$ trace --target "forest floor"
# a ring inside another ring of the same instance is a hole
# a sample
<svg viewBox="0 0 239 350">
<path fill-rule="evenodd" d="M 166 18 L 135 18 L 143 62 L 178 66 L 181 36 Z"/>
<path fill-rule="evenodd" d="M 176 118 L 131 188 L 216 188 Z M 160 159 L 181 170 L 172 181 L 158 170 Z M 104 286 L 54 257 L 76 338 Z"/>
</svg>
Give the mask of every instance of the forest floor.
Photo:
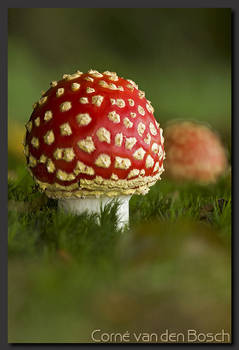
<svg viewBox="0 0 239 350">
<path fill-rule="evenodd" d="M 231 283 L 231 179 L 230 173 L 213 185 L 181 184 L 163 179 L 151 188 L 150 192 L 144 196 L 133 196 L 130 202 L 130 225 L 123 230 L 117 229 L 117 202 L 105 208 L 99 216 L 83 214 L 78 217 L 57 212 L 57 201 L 48 199 L 44 194 L 38 192 L 29 174 L 23 166 L 19 165 L 14 169 L 9 169 L 8 211 L 9 241 L 8 245 L 9 263 L 9 342 L 57 342 L 61 343 L 82 342 L 92 342 L 92 331 L 99 328 L 102 332 L 129 332 L 130 336 L 135 332 L 162 332 L 166 329 L 185 333 L 188 328 L 207 332 L 230 331 Z M 136 341 L 130 337 L 131 343 Z"/>
</svg>

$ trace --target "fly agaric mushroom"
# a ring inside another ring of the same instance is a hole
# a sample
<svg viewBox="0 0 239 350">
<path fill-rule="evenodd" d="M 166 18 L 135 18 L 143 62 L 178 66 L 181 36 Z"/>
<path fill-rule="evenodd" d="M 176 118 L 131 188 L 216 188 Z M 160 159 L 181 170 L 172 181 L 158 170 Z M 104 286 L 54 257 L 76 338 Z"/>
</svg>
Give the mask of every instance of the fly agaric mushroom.
<svg viewBox="0 0 239 350">
<path fill-rule="evenodd" d="M 201 183 L 206 183 L 215 182 L 219 176 L 225 172 L 227 165 L 227 158 L 225 149 L 220 140 L 219 136 L 208 127 L 207 126 L 196 122 L 182 121 L 176 122 L 176 121 L 165 127 L 165 148 L 167 153 L 166 166 L 165 164 L 166 172 L 168 176 L 177 180 L 189 180 Z"/>
<path fill-rule="evenodd" d="M 102 204 L 103 206 L 115 197 L 119 197 L 120 201 L 119 212 L 119 227 L 128 222 L 129 210 L 129 200 L 132 194 L 146 194 L 151 186 L 159 179 L 163 170 L 164 149 L 162 131 L 153 114 L 154 110 L 143 91 L 138 90 L 138 86 L 133 81 L 118 77 L 116 73 L 107 71 L 102 74 L 95 70 L 89 70 L 88 73 L 77 72 L 71 75 L 65 73 L 60 81 L 53 81 L 49 89 L 34 106 L 30 119 L 26 125 L 25 153 L 29 170 L 39 187 L 48 197 L 58 199 L 58 206 L 68 211 L 79 213 L 85 210 L 92 212 L 99 212 Z"/>
</svg>

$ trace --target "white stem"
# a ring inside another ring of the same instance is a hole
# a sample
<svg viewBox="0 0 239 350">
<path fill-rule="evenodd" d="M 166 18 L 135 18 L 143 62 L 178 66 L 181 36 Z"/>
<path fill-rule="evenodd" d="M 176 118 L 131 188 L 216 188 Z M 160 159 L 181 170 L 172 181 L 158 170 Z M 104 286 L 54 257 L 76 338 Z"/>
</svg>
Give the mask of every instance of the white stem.
<svg viewBox="0 0 239 350">
<path fill-rule="evenodd" d="M 63 209 L 64 211 L 73 213 L 77 215 L 87 211 L 90 213 L 96 213 L 100 214 L 102 207 L 102 209 L 114 199 L 107 197 L 94 198 L 88 197 L 90 198 L 78 199 L 73 198 L 67 199 L 58 199 L 58 205 L 59 209 Z M 119 203 L 117 214 L 118 218 L 118 228 L 122 228 L 129 223 L 129 201 L 132 196 L 117 196 Z"/>
</svg>

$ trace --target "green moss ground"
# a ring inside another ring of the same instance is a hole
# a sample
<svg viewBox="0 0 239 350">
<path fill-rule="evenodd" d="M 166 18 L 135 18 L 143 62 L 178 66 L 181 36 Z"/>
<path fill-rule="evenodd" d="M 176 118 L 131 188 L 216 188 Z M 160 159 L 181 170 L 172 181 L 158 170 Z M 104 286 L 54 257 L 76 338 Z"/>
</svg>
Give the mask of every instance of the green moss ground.
<svg viewBox="0 0 239 350">
<path fill-rule="evenodd" d="M 190 184 L 179 184 L 163 179 L 153 187 L 147 196 L 133 196 L 130 202 L 130 227 L 123 230 L 117 230 L 116 215 L 117 202 L 103 211 L 100 216 L 84 214 L 78 217 L 58 212 L 56 202 L 39 193 L 24 167 L 20 163 L 9 182 L 9 204 L 8 208 L 9 238 L 9 342 L 91 342 L 91 332 L 95 329 L 111 332 L 161 332 L 166 328 L 176 331 L 185 331 L 189 328 L 208 331 L 230 330 L 230 246 L 231 224 L 231 181 L 229 175 L 220 180 L 217 184 L 205 186 Z M 15 162 L 9 157 L 9 166 Z"/>
</svg>

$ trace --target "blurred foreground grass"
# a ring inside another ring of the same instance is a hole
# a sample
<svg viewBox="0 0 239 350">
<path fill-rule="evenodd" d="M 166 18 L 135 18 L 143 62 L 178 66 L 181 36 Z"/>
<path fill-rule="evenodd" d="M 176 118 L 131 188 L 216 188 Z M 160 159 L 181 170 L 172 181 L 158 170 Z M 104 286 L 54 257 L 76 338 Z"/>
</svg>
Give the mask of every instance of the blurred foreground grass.
<svg viewBox="0 0 239 350">
<path fill-rule="evenodd" d="M 98 224 L 96 215 L 89 216 L 85 214 L 77 217 L 57 212 L 57 204 L 38 192 L 22 163 L 10 154 L 9 159 L 9 268 L 9 342 L 92 342 L 91 333 L 95 328 L 107 332 L 162 332 L 167 328 L 171 331 L 184 332 L 189 328 L 204 332 L 230 331 L 231 304 L 230 273 L 231 195 L 231 185 L 230 174 L 216 184 L 207 186 L 191 184 L 177 184 L 164 179 L 153 187 L 147 196 L 134 196 L 130 203 L 130 227 L 123 232 L 116 229 L 116 203 L 103 211 Z"/>
</svg>

